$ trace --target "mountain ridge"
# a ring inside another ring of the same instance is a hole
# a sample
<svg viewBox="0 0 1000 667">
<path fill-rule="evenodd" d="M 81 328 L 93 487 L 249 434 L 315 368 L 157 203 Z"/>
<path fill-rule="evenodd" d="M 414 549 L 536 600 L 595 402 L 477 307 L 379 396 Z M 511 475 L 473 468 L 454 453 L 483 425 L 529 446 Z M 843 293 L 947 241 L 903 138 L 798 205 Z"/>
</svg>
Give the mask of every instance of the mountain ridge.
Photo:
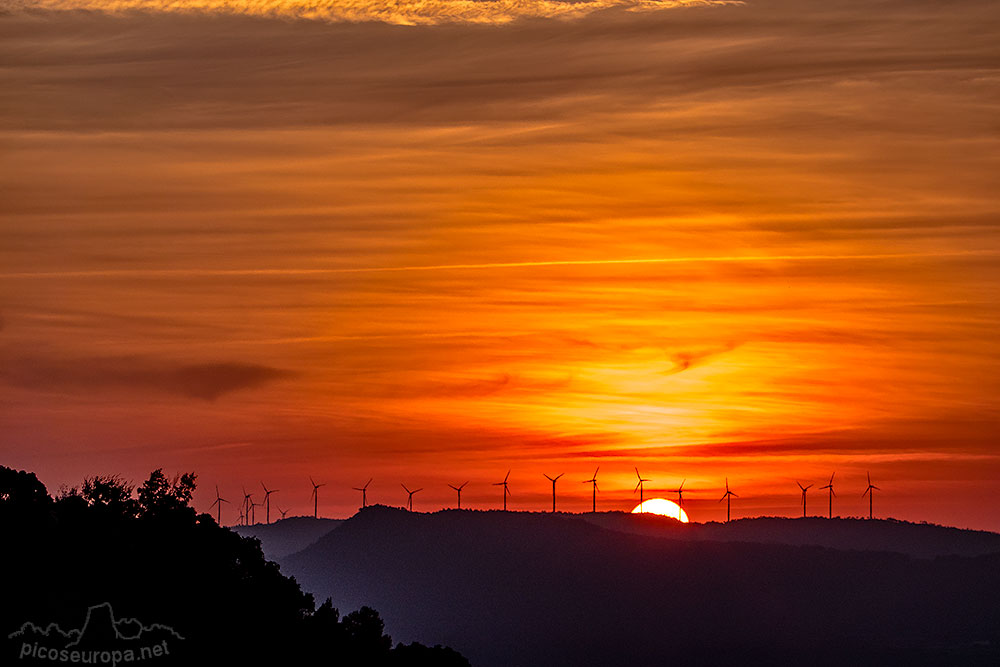
<svg viewBox="0 0 1000 667">
<path fill-rule="evenodd" d="M 464 510 L 416 513 L 376 505 L 350 518 L 303 551 L 282 559 L 282 569 L 318 596 L 350 609 L 361 604 L 377 605 L 394 637 L 451 645 L 481 666 L 627 664 L 683 658 L 691 664 L 715 664 L 721 660 L 782 662 L 824 652 L 831 664 L 897 664 L 947 664 L 957 657 L 974 665 L 979 651 L 998 658 L 1000 636 L 1000 552 L 922 558 L 903 553 L 838 549 L 815 545 L 683 539 L 606 528 L 594 523 L 594 519 L 671 534 L 679 528 L 660 517 L 591 516 L 587 521 L 577 515 Z M 889 522 L 872 525 L 901 529 Z"/>
</svg>

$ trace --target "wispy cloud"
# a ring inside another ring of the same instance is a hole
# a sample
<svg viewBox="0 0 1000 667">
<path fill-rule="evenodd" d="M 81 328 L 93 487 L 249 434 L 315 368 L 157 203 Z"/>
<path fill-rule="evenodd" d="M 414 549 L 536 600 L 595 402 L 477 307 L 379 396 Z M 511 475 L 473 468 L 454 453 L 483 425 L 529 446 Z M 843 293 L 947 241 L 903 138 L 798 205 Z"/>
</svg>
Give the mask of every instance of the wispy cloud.
<svg viewBox="0 0 1000 667">
<path fill-rule="evenodd" d="M 199 268 L 181 269 L 129 269 L 82 271 L 33 271 L 0 273 L 0 277 L 9 279 L 22 278 L 95 278 L 150 277 L 248 277 L 317 276 L 338 274 L 416 272 L 434 271 L 447 272 L 472 270 L 514 269 L 577 266 L 604 266 L 658 264 L 810 262 L 863 261 L 892 260 L 896 259 L 986 257 L 1000 255 L 1000 249 L 980 249 L 976 250 L 854 254 L 749 255 L 587 260 L 559 260 L 465 264 L 447 264 L 404 266 L 326 268 L 284 268 L 220 269 Z"/>
<path fill-rule="evenodd" d="M 5 441 L 38 443 L 21 457 L 84 466 L 94 451 L 117 451 L 122 458 L 183 452 L 178 468 L 211 466 L 224 483 L 234 458 L 225 450 L 200 453 L 199 443 L 241 443 L 240 466 L 304 481 L 303 460 L 335 477 L 377 466 L 435 476 L 443 458 L 493 479 L 497 470 L 570 459 L 591 474 L 595 458 L 628 477 L 634 457 L 657 476 L 741 476 L 741 496 L 785 475 L 863 462 L 933 475 L 913 457 L 959 460 L 947 474 L 980 481 L 984 469 L 964 462 L 985 454 L 998 433 L 1000 234 L 998 223 L 1000 4 L 990 0 L 828 0 L 753 0 L 735 5 L 620 2 L 210 3 L 50 0 L 0 14 L 0 182 L 0 307 L 4 320 L 0 391 Z"/>
<path fill-rule="evenodd" d="M 389 3 L 371 0 L 64 0 L 22 0 L 23 6 L 51 10 L 94 10 L 117 13 L 139 10 L 149 12 L 185 12 L 226 13 L 259 16 L 351 22 L 379 21 L 399 25 L 429 25 L 447 23 L 504 24 L 521 19 L 536 18 L 576 18 L 609 8 L 623 8 L 633 11 L 652 11 L 681 6 L 720 4 L 737 4 L 736 0 L 402 0 Z"/>
<path fill-rule="evenodd" d="M 149 392 L 170 394 L 211 401 L 236 391 L 255 388 L 277 380 L 293 377 L 294 373 L 258 364 L 229 362 L 192 364 L 181 364 L 134 357 L 84 358 L 54 360 L 28 357 L 7 356 L 0 370 L 0 381 L 9 386 L 35 390 L 76 393 L 127 392 Z"/>
</svg>

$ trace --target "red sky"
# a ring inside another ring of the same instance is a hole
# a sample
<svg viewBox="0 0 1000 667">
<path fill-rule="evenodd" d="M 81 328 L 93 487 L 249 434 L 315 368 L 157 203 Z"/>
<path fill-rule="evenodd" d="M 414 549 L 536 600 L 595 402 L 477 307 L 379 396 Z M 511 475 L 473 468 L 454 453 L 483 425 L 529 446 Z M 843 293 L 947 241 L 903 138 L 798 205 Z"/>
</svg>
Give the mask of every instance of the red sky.
<svg viewBox="0 0 1000 667">
<path fill-rule="evenodd" d="M 589 509 L 588 477 L 601 465 L 599 509 L 632 509 L 635 465 L 648 478 L 647 498 L 686 479 L 692 520 L 724 519 L 723 478 L 740 494 L 733 515 L 798 513 L 797 480 L 822 485 L 835 470 L 839 514 L 861 515 L 866 471 L 880 487 L 878 515 L 1000 530 L 994 499 L 999 491 L 1000 257 L 996 176 L 1000 171 L 1000 6 L 988 1 L 665 3 L 472 2 L 445 0 L 424 3 L 294 2 L 107 3 L 100 0 L 30 0 L 0 18 L 0 183 L 0 463 L 36 471 L 51 490 L 111 471 L 139 481 L 155 467 L 199 473 L 198 506 L 207 509 L 217 485 L 230 500 L 264 480 L 292 515 L 309 510 L 309 475 L 324 482 L 321 513 L 347 517 L 358 505 L 354 487 L 373 477 L 369 500 L 401 506 L 407 498 L 399 484 L 422 488 L 414 507 L 430 511 L 454 502 L 448 485 L 464 482 L 463 507 L 496 507 L 498 481 L 511 469 L 512 508 L 545 510 L 551 487 L 542 475 L 560 473 L 560 508 Z"/>
</svg>

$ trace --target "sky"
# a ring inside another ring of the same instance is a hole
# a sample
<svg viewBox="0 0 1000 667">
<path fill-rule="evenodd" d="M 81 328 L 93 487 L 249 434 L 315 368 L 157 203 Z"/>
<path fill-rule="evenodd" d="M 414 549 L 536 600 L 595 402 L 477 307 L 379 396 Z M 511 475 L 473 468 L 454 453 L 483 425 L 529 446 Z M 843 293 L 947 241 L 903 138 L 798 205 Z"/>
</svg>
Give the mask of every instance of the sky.
<svg viewBox="0 0 1000 667">
<path fill-rule="evenodd" d="M 797 481 L 810 484 L 809 513 L 826 512 L 822 487 L 835 471 L 835 514 L 867 515 L 867 472 L 877 486 L 876 515 L 1000 531 L 995 497 L 1000 491 L 1000 197 L 1000 5 L 989 0 L 665 2 L 617 0 L 241 1 L 217 0 L 2 0 L 0 21 L 0 464 L 35 471 L 52 492 L 94 474 L 117 473 L 140 483 L 154 468 L 199 474 L 196 506 L 206 511 L 218 490 L 232 502 L 265 483 L 291 515 L 311 512 L 309 476 L 320 482 L 320 514 L 350 517 L 369 478 L 368 501 L 402 506 L 411 487 L 417 511 L 451 506 L 463 481 L 463 507 L 496 509 L 508 469 L 513 510 L 546 510 L 557 473 L 560 510 L 590 510 L 590 477 L 600 465 L 598 509 L 632 509 L 637 466 L 649 499 L 685 483 L 685 507 L 694 522 L 725 519 L 724 480 L 734 490 L 733 517 L 801 513 Z"/>
</svg>

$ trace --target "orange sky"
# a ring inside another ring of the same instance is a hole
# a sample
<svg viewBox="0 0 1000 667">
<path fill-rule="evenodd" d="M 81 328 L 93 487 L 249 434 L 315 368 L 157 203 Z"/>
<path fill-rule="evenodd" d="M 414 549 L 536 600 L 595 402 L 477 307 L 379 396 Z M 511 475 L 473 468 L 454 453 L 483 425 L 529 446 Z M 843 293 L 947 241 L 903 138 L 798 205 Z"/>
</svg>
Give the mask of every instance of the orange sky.
<svg viewBox="0 0 1000 667">
<path fill-rule="evenodd" d="M 823 483 L 836 469 L 839 513 L 862 515 L 866 470 L 884 491 L 875 500 L 879 515 L 999 530 L 1000 354 L 1000 202 L 995 181 L 1000 169 L 1000 6 L 988 1 L 665 3 L 460 2 L 377 3 L 107 2 L 100 0 L 31 0 L 0 18 L 0 213 L 0 463 L 36 471 L 51 490 L 103 471 L 140 479 L 155 467 L 200 474 L 199 507 L 209 506 L 216 483 L 230 500 L 263 479 L 293 515 L 309 509 L 308 474 L 325 482 L 321 513 L 346 517 L 360 500 L 350 489 L 375 476 L 369 500 L 400 506 L 416 486 L 415 509 L 436 509 L 454 501 L 447 484 L 464 482 L 463 507 L 495 507 L 498 482 L 510 468 L 513 509 L 545 509 L 552 488 L 541 474 L 568 473 L 559 483 L 560 509 L 589 509 L 589 475 L 601 465 L 599 509 L 632 509 L 635 465 L 648 477 L 647 498 L 686 479 L 692 520 L 724 519 L 723 478 L 740 494 L 733 515 L 798 513 L 797 481 Z M 818 492 L 809 509 L 826 508 Z"/>
</svg>

